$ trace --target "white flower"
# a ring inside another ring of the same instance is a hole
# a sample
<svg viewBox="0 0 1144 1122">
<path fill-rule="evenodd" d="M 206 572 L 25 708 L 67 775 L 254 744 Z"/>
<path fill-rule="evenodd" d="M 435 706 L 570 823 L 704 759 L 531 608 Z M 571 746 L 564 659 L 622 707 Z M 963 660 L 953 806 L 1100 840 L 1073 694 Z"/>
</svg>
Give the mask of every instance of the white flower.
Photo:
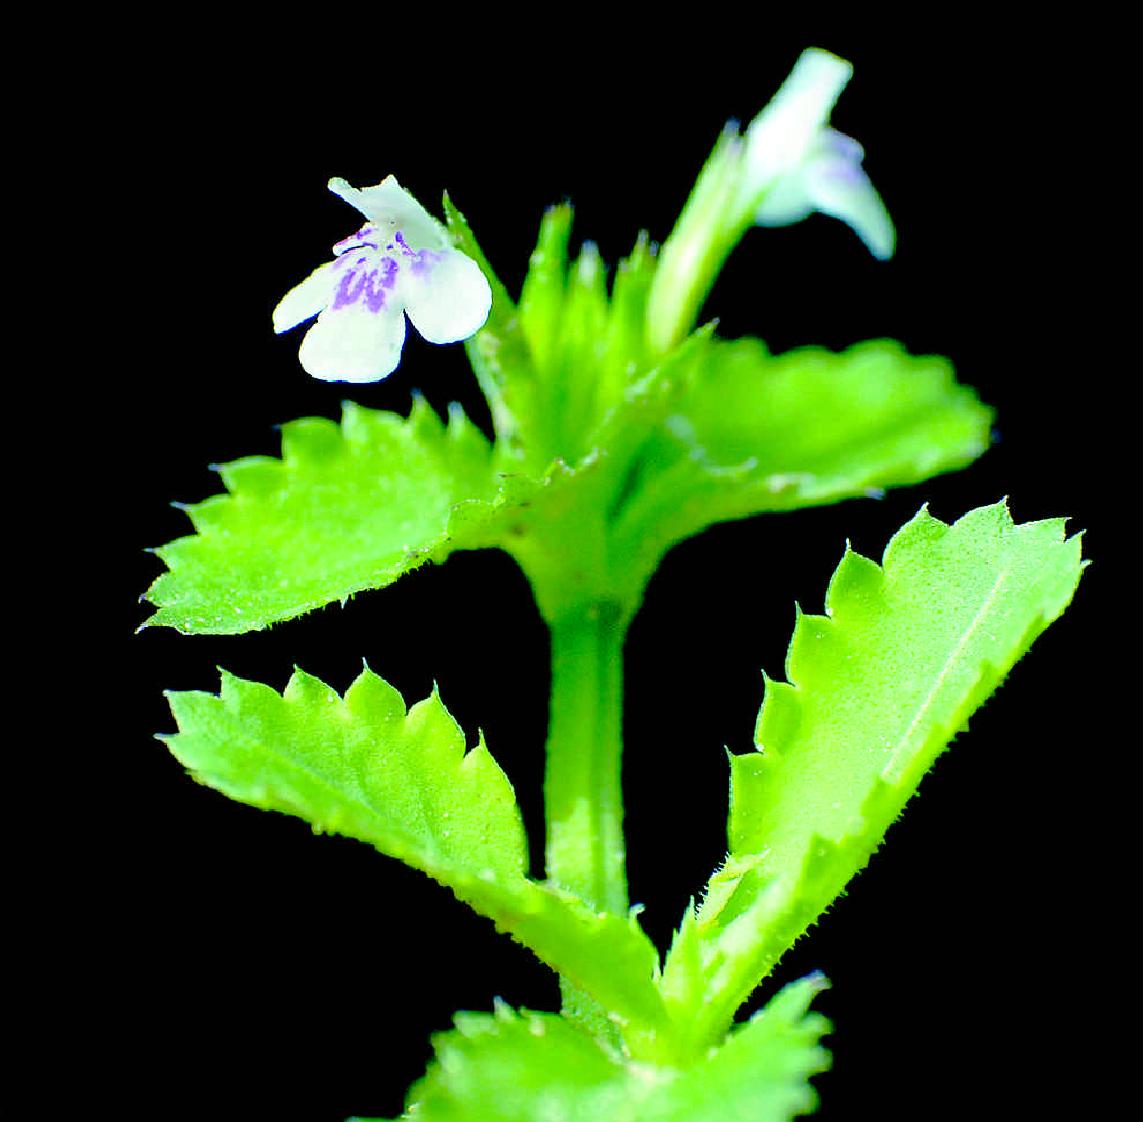
<svg viewBox="0 0 1144 1122">
<path fill-rule="evenodd" d="M 842 220 L 852 227 L 874 256 L 883 260 L 894 254 L 895 230 L 884 204 L 861 167 L 862 146 L 828 126 L 830 113 L 852 74 L 851 64 L 821 49 L 805 50 L 772 100 L 741 134 L 735 122 L 729 123 L 703 169 L 674 228 L 661 249 L 647 304 L 648 339 L 653 349 L 662 354 L 685 338 L 729 253 L 751 227 L 788 225 L 819 211 Z"/>
<path fill-rule="evenodd" d="M 744 176 L 741 197 L 754 206 L 754 223 L 768 227 L 798 222 L 816 211 L 838 218 L 851 226 L 874 256 L 884 260 L 892 255 L 895 241 L 894 228 L 884 205 L 861 166 L 864 151 L 857 142 L 828 127 L 829 114 L 852 73 L 850 63 L 819 49 L 804 52 L 774 98 L 750 125 L 745 136 Z"/>
<path fill-rule="evenodd" d="M 272 314 L 275 333 L 283 332 L 316 315 L 318 319 L 304 337 L 298 354 L 302 367 L 313 376 L 327 381 L 368 382 L 386 378 L 398 365 L 405 336 L 405 315 L 424 338 L 433 343 L 455 342 L 473 335 L 486 321 L 491 305 L 490 285 L 478 265 L 451 245 L 448 233 L 391 175 L 375 186 L 357 190 L 341 179 L 331 179 L 328 188 L 363 214 L 368 221 L 357 232 L 333 246 L 335 260 L 321 266 L 284 296 Z"/>
</svg>

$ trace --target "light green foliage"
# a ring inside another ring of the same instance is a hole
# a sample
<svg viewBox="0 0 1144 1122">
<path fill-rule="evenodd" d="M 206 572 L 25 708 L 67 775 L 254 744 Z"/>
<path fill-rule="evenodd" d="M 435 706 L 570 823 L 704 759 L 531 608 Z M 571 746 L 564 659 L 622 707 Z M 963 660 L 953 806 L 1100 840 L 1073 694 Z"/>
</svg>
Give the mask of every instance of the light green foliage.
<svg viewBox="0 0 1144 1122">
<path fill-rule="evenodd" d="M 647 580 L 667 548 L 716 522 L 765 512 L 820 505 L 916 482 L 969 464 L 989 446 L 992 411 L 956 381 L 947 359 L 912 356 L 892 340 L 867 341 L 840 353 L 809 347 L 773 356 L 759 340 L 720 341 L 706 328 L 665 353 L 653 351 L 646 337 L 647 302 L 658 262 L 641 237 L 631 257 L 620 264 L 607 299 L 602 269 L 590 243 L 573 264 L 567 260 L 573 211 L 566 204 L 545 214 L 517 314 L 491 319 L 474 348 L 487 356 L 519 353 L 523 336 L 527 361 L 505 382 L 516 396 L 528 441 L 518 466 L 504 465 L 541 488 L 500 507 L 498 520 L 470 529 L 472 545 L 499 545 L 513 554 L 528 574 L 546 618 L 553 621 L 577 603 L 611 599 L 633 611 Z M 466 517 L 471 524 L 487 512 L 476 506 Z"/>
<path fill-rule="evenodd" d="M 490 278 L 494 303 L 486 328 L 470 341 L 469 352 L 493 413 L 498 438 L 491 446 L 458 409 L 445 427 L 420 399 L 408 419 L 347 404 L 341 426 L 316 418 L 285 425 L 282 460 L 251 456 L 220 468 L 228 493 L 187 508 L 197 531 L 156 551 L 169 567 L 147 594 L 158 610 L 149 622 L 195 633 L 235 633 L 261 628 L 370 588 L 382 588 L 413 568 L 462 548 L 503 547 L 521 563 L 548 621 L 592 602 L 613 601 L 629 619 L 658 560 L 669 547 L 717 521 L 825 503 L 914 482 L 963 466 L 987 448 L 992 412 L 955 381 L 945 359 L 911 357 L 889 340 L 862 344 L 838 355 L 812 347 L 773 357 L 758 340 L 719 341 L 705 328 L 662 355 L 650 349 L 646 337 L 647 298 L 658 263 L 642 236 L 616 273 L 609 298 L 604 267 L 590 242 L 570 265 L 571 206 L 554 207 L 545 215 L 518 308 L 513 306 L 460 213 L 445 200 L 450 227 L 460 247 L 483 264 Z"/>
<path fill-rule="evenodd" d="M 1015 525 L 1004 503 L 974 510 L 949 527 L 923 510 L 890 541 L 881 567 L 849 550 L 830 583 L 824 616 L 800 614 L 788 654 L 786 683 L 769 681 L 756 735 L 758 752 L 732 758 L 732 800 L 727 863 L 713 876 L 699 913 L 688 917 L 665 966 L 664 991 L 670 1007 L 695 1012 L 688 1028 L 696 1048 L 717 1039 L 738 1007 L 778 958 L 863 867 L 935 759 L 1038 635 L 1069 603 L 1081 574 L 1080 536 L 1065 539 L 1063 519 Z"/>
<path fill-rule="evenodd" d="M 312 417 L 283 426 L 283 458 L 247 457 L 219 468 L 228 492 L 187 508 L 197 533 L 174 541 L 156 551 L 171 570 L 158 578 L 146 595 L 158 610 L 147 623 L 172 626 L 187 633 L 227 634 L 259 629 L 369 588 L 383 587 L 429 559 L 439 559 L 449 551 L 448 523 L 454 505 L 465 499 L 491 499 L 497 490 L 488 442 L 457 408 L 444 426 L 423 400 L 417 400 L 408 419 L 347 404 L 340 424 Z"/>
<path fill-rule="evenodd" d="M 425 1077 L 410 1090 L 410 1117 L 432 1122 L 530 1122 L 589 1120 L 604 1122 L 783 1122 L 813 1108 L 816 1099 L 807 1079 L 828 1066 L 828 1055 L 817 1043 L 829 1026 L 822 1016 L 807 1012 L 811 999 L 825 984 L 814 975 L 784 988 L 760 1013 L 734 1031 L 721 1047 L 684 1068 L 655 1067 L 628 1061 L 559 1016 L 500 1008 L 494 1015 L 459 1013 L 455 1030 L 434 1037 L 436 1058 Z"/>
<path fill-rule="evenodd" d="M 612 531 L 617 553 L 642 568 L 653 567 L 667 547 L 716 522 L 758 513 L 819 505 L 915 482 L 968 464 L 988 446 L 992 413 L 970 389 L 957 384 L 945 359 L 909 356 L 899 344 L 885 340 L 862 343 L 840 353 L 809 347 L 773 357 L 757 339 L 725 343 L 711 338 L 693 358 L 662 419 L 640 453 Z"/>
<path fill-rule="evenodd" d="M 618 264 L 609 293 L 607 270 L 594 244 L 587 241 L 573 260 L 568 255 L 574 210 L 566 204 L 549 209 L 544 216 L 521 293 L 517 317 L 491 323 L 480 338 L 479 350 L 511 353 L 518 338 L 523 337 L 527 358 L 522 370 L 514 372 L 528 411 L 523 423 L 528 439 L 524 452 L 530 471 L 543 470 L 555 460 L 571 466 L 613 451 L 608 436 L 615 434 L 615 415 L 641 394 L 639 381 L 653 365 L 645 339 L 646 301 L 656 263 L 645 235 L 640 235 L 630 256 Z"/>
<path fill-rule="evenodd" d="M 949 527 L 922 512 L 891 540 L 880 566 L 848 550 L 832 580 L 823 616 L 799 614 L 783 682 L 768 681 L 753 754 L 733 757 L 728 857 L 682 922 L 664 966 L 628 905 L 621 792 L 622 654 L 625 631 L 665 550 L 716 522 L 870 495 L 965 466 L 988 447 L 992 413 L 940 358 L 910 356 L 894 341 L 866 341 L 838 354 L 813 347 L 773 356 L 759 340 L 718 341 L 712 325 L 692 330 L 721 265 L 749 227 L 797 222 L 817 210 L 849 223 L 878 258 L 892 254 L 895 231 L 861 165 L 861 147 L 829 128 L 830 111 L 851 74 L 848 62 L 809 50 L 773 102 L 745 130 L 725 130 L 661 252 L 642 234 L 611 277 L 591 241 L 572 254 L 572 207 L 546 212 L 518 303 L 498 280 L 463 215 L 444 198 L 449 238 L 488 278 L 492 304 L 485 325 L 465 346 L 495 426 L 492 443 L 455 407 L 445 424 L 420 400 L 407 418 L 347 405 L 340 425 L 312 417 L 284 426 L 282 458 L 248 457 L 220 468 L 226 492 L 187 509 L 196 532 L 157 550 L 170 569 L 151 586 L 152 623 L 216 635 L 254 630 L 392 581 L 457 549 L 503 548 L 521 565 L 551 632 L 553 669 L 545 787 L 547 881 L 527 876 L 525 833 L 513 789 L 481 740 L 472 750 L 436 694 L 410 709 L 390 686 L 366 669 L 343 696 L 299 671 L 283 693 L 224 673 L 220 694 L 170 694 L 179 731 L 166 742 L 198 779 L 238 800 L 301 817 L 316 829 L 356 837 L 430 875 L 561 974 L 564 1013 L 462 1014 L 435 1042 L 437 1058 L 411 1093 L 409 1118 L 432 1122 L 780 1122 L 815 1106 L 809 1078 L 826 1066 L 823 1019 L 807 1011 L 821 978 L 790 985 L 745 1025 L 731 1028 L 736 1010 L 792 944 L 864 866 L 934 760 L 1044 627 L 1066 607 L 1081 573 L 1079 538 L 1065 539 L 1061 520 L 1014 525 L 1004 503 L 974 511 Z"/>
<path fill-rule="evenodd" d="M 220 695 L 181 691 L 168 695 L 180 732 L 166 739 L 169 749 L 200 781 L 240 801 L 301 817 L 319 830 L 358 838 L 432 876 L 614 1012 L 617 1019 L 650 1032 L 663 1019 L 663 1007 L 652 983 L 659 957 L 632 917 L 597 914 L 575 896 L 527 878 L 524 828 L 510 783 L 482 743 L 466 753 L 463 734 L 435 694 L 408 710 L 396 691 L 367 668 L 341 697 L 313 676 L 297 671 L 281 695 L 269 687 L 224 673 Z"/>
<path fill-rule="evenodd" d="M 168 694 L 180 732 L 167 741 L 169 749 L 203 782 L 243 802 L 303 817 L 320 830 L 359 838 L 449 884 L 513 881 L 524 874 L 526 851 L 524 832 L 511 786 L 483 743 L 466 753 L 463 735 L 436 694 L 407 710 L 398 692 L 366 668 L 342 697 L 312 675 L 296 670 L 282 695 L 270 687 L 224 673 L 219 696 L 198 692 Z"/>
</svg>

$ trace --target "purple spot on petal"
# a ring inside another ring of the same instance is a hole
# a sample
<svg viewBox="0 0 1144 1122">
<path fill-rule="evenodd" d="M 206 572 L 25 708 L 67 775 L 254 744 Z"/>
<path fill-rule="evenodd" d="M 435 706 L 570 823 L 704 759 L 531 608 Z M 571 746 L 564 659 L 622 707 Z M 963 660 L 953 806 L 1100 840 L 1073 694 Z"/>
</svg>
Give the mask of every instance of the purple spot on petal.
<svg viewBox="0 0 1144 1122">
<path fill-rule="evenodd" d="M 366 277 L 366 282 L 362 293 L 364 302 L 369 311 L 376 313 L 385 307 L 386 301 L 385 283 L 384 278 L 378 279 L 378 270 L 372 270 Z"/>
<path fill-rule="evenodd" d="M 422 250 L 417 253 L 410 267 L 414 276 L 423 277 L 430 273 L 443 255 L 440 253 L 429 250 Z"/>
<path fill-rule="evenodd" d="M 822 135 L 826 147 L 831 149 L 834 155 L 855 162 L 860 162 L 864 154 L 861 144 L 852 138 L 833 129 L 826 129 Z"/>
<path fill-rule="evenodd" d="M 394 287 L 398 266 L 396 261 L 390 258 L 382 260 L 379 266 L 366 271 L 352 268 L 343 273 L 336 288 L 331 308 L 335 311 L 361 302 L 370 312 L 377 313 L 386 306 L 387 292 Z"/>
<path fill-rule="evenodd" d="M 337 310 L 355 303 L 362 294 L 367 279 L 355 269 L 350 269 L 342 275 L 335 291 L 332 309 Z"/>
<path fill-rule="evenodd" d="M 841 159 L 828 159 L 821 162 L 819 173 L 826 180 L 856 185 L 865 181 L 866 177 L 860 163 L 848 158 Z"/>
<path fill-rule="evenodd" d="M 339 256 L 356 249 L 368 248 L 376 250 L 379 246 L 368 239 L 375 233 L 373 225 L 367 224 L 352 235 L 336 243 L 333 247 L 333 252 Z"/>
</svg>

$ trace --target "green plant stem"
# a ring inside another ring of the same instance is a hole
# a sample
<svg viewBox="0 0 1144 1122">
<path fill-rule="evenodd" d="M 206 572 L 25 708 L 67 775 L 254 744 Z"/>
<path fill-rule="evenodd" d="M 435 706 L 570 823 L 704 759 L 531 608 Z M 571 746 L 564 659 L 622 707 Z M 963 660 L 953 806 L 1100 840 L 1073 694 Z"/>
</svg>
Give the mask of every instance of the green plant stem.
<svg viewBox="0 0 1144 1122">
<path fill-rule="evenodd" d="M 621 781 L 622 731 L 622 653 L 627 621 L 618 604 L 603 601 L 576 608 L 557 618 L 551 625 L 552 679 L 544 795 L 546 814 L 546 873 L 548 878 L 602 910 L 624 915 L 628 909 Z"/>
<path fill-rule="evenodd" d="M 551 623 L 551 690 L 545 785 L 547 877 L 600 909 L 624 914 L 628 909 L 622 799 L 622 653 L 628 617 L 616 603 L 602 601 L 571 609 Z M 616 1029 L 596 1002 L 561 978 L 562 1012 L 596 1035 L 618 1044 Z"/>
</svg>

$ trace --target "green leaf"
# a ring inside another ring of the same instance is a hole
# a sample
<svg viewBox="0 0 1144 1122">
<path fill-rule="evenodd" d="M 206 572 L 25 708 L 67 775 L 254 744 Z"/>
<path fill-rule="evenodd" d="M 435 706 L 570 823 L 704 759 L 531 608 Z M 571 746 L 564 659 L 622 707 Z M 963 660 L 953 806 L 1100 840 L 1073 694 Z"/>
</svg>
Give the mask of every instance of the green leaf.
<svg viewBox="0 0 1144 1122">
<path fill-rule="evenodd" d="M 449 531 L 459 549 L 498 545 L 515 558 L 529 579 L 542 616 L 550 623 L 587 604 L 607 601 L 620 605 L 625 620 L 638 608 L 644 585 L 651 573 L 613 551 L 610 539 L 612 510 L 621 505 L 632 475 L 631 464 L 650 428 L 665 412 L 678 381 L 701 359 L 712 332 L 707 327 L 694 334 L 642 376 L 624 387 L 622 399 L 606 413 L 590 435 L 592 450 L 571 466 L 558 457 L 535 475 L 505 470 L 498 499 L 493 503 L 462 504 L 456 512 Z"/>
<path fill-rule="evenodd" d="M 621 1120 L 630 1118 L 627 1080 L 617 1058 L 593 1038 L 559 1015 L 525 1011 L 518 1014 L 501 1005 L 495 1014 L 457 1013 L 454 1030 L 433 1037 L 436 1058 L 424 1078 L 410 1089 L 410 1115 L 426 1122 L 533 1122 L 545 1118 Z"/>
<path fill-rule="evenodd" d="M 518 1014 L 501 1005 L 494 1015 L 463 1013 L 456 1015 L 456 1029 L 434 1037 L 436 1059 L 423 1079 L 411 1089 L 409 1117 L 431 1122 L 536 1122 L 541 1119 L 598 1120 L 609 1122 L 783 1122 L 813 1108 L 817 1100 L 808 1078 L 828 1066 L 828 1056 L 818 1040 L 829 1026 L 823 1017 L 807 1012 L 811 999 L 826 983 L 814 975 L 786 987 L 752 1020 L 734 1031 L 720 1049 L 681 1069 L 626 1061 L 560 1016 L 525 1011 Z"/>
<path fill-rule="evenodd" d="M 818 505 L 916 482 L 968 464 L 988 446 L 992 412 L 967 388 L 957 384 L 946 359 L 909 356 L 897 342 L 885 340 L 862 343 L 840 353 L 809 347 L 773 357 L 757 339 L 711 343 L 677 396 L 657 433 L 645 445 L 625 503 L 616 513 L 615 539 L 620 553 L 652 566 L 669 546 L 712 524 L 757 513 Z"/>
<path fill-rule="evenodd" d="M 488 442 L 459 409 L 452 410 L 446 427 L 420 398 L 408 419 L 346 403 L 341 424 L 310 417 L 283 426 L 283 458 L 247 457 L 219 468 L 229 494 L 215 496 L 186 509 L 198 533 L 172 542 L 156 551 L 170 569 L 156 580 L 146 596 L 157 609 L 147 624 L 171 626 L 188 633 L 230 634 L 260 629 L 369 588 L 382 588 L 428 560 L 442 560 L 452 548 L 447 528 L 452 511 L 462 501 L 491 500 L 498 489 Z"/>
<path fill-rule="evenodd" d="M 664 1008 L 653 983 L 659 957 L 632 917 L 597 914 L 574 895 L 526 877 L 526 840 L 511 784 L 481 742 L 466 754 L 463 734 L 435 694 L 407 711 L 399 694 L 367 668 L 342 697 L 314 677 L 297 671 L 282 695 L 267 686 L 224 674 L 219 697 L 198 691 L 168 694 L 180 732 L 165 739 L 171 751 L 200 781 L 241 802 L 302 817 L 318 830 L 356 837 L 430 875 L 604 1005 L 622 1027 L 652 1032 L 664 1019 Z"/>
<path fill-rule="evenodd" d="M 828 983 L 817 973 L 788 985 L 746 1023 L 733 1029 L 716 1053 L 686 1069 L 675 1082 L 656 1088 L 637 1115 L 638 1122 L 777 1122 L 813 1112 L 818 1100 L 808 1078 L 830 1067 L 830 1055 L 818 1042 L 831 1026 L 822 1015 L 807 1012 L 813 999 Z"/>
<path fill-rule="evenodd" d="M 268 686 L 223 673 L 220 696 L 195 691 L 168 695 L 180 732 L 166 741 L 171 751 L 199 780 L 241 802 L 304 817 L 321 831 L 357 837 L 448 884 L 460 880 L 512 880 L 524 874 L 527 842 L 511 786 L 482 743 L 466 754 L 463 735 L 436 694 L 407 710 L 398 692 L 366 668 L 342 697 L 315 677 L 296 670 L 281 696 Z"/>
<path fill-rule="evenodd" d="M 684 924 L 666 964 L 662 990 L 675 1014 L 699 1008 L 690 1025 L 695 1048 L 717 1037 L 741 1003 L 781 956 L 864 866 L 934 761 L 1037 636 L 1069 604 L 1082 570 L 1079 535 L 1065 539 L 1063 519 L 1014 525 L 1004 502 L 972 511 L 949 527 L 923 510 L 890 541 L 881 566 L 848 550 L 830 583 L 824 616 L 799 614 L 787 661 L 787 683 L 768 681 L 756 734 L 757 752 L 732 758 L 732 800 L 727 863 L 712 877 L 701 909 Z"/>
</svg>

